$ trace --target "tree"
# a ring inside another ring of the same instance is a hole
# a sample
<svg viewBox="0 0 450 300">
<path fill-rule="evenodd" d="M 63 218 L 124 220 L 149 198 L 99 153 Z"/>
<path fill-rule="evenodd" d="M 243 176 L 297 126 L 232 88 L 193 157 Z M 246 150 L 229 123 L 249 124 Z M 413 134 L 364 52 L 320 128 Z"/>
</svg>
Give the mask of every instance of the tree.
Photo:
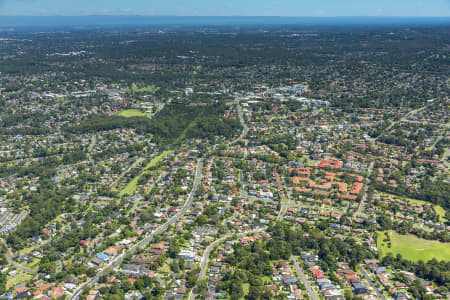
<svg viewBox="0 0 450 300">
<path fill-rule="evenodd" d="M 121 284 L 121 288 L 124 292 L 128 292 L 129 290 L 133 289 L 133 286 L 130 281 L 126 280 L 123 280 Z"/>
<path fill-rule="evenodd" d="M 393 225 L 392 219 L 388 216 L 386 215 L 382 215 L 377 219 L 378 223 L 380 226 L 382 230 L 388 230 L 392 229 Z"/>
<path fill-rule="evenodd" d="M 179 252 L 180 252 L 180 248 L 178 242 L 174 240 L 169 243 L 168 255 L 172 258 L 176 258 Z"/>
<path fill-rule="evenodd" d="M 2 294 L 6 292 L 7 275 L 6 273 L 0 273 L 0 294 Z"/>
<path fill-rule="evenodd" d="M 199 283 L 197 284 L 198 290 L 198 294 L 203 297 L 206 297 L 208 292 L 208 290 L 207 279 L 206 279 L 199 281 Z"/>
<path fill-rule="evenodd" d="M 136 280 L 134 284 L 135 289 L 140 290 L 140 291 L 144 289 L 146 287 L 145 284 L 144 280 L 140 278 Z"/>
<path fill-rule="evenodd" d="M 256 300 L 263 299 L 264 291 L 260 286 L 255 286 L 251 285 L 249 289 L 249 293 L 246 297 L 246 299 L 252 300 Z"/>
<path fill-rule="evenodd" d="M 240 281 L 232 280 L 230 288 L 230 296 L 232 300 L 237 300 L 241 299 L 244 295 L 243 294 L 243 287 Z"/>
</svg>

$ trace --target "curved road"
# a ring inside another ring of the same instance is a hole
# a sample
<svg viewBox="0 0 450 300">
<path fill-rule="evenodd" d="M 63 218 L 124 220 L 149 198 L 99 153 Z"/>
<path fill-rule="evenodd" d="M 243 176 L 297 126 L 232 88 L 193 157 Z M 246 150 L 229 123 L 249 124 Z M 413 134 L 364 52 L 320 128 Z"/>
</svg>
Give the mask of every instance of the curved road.
<svg viewBox="0 0 450 300">
<path fill-rule="evenodd" d="M 5 252 L 8 263 L 15 267 L 17 269 L 29 274 L 36 275 L 37 273 L 37 272 L 32 270 L 32 269 L 25 267 L 17 263 L 13 260 L 12 255 L 4 240 L 2 239 L 1 238 L 1 243 L 5 246 L 6 250 L 6 252 Z"/>
<path fill-rule="evenodd" d="M 230 232 L 224 236 L 216 240 L 209 245 L 205 250 L 202 256 L 200 266 L 201 264 L 201 269 L 199 275 L 197 279 L 197 283 L 205 277 L 210 255 L 213 249 L 218 245 L 222 243 L 233 236 Z M 243 232 L 236 235 L 239 237 L 264 231 L 268 228 L 267 227 L 263 227 L 263 228 L 256 229 L 249 231 Z M 192 289 L 190 294 L 188 298 L 188 300 L 194 300 L 195 298 L 195 294 L 193 291 L 197 285 L 196 283 L 196 286 Z"/>
<path fill-rule="evenodd" d="M 206 273 L 206 269 L 208 264 L 210 254 L 215 247 L 226 240 L 231 237 L 231 234 L 228 234 L 223 237 L 217 240 L 216 240 L 207 247 L 204 252 L 201 259 L 201 270 L 197 279 L 197 281 L 196 285 L 192 288 L 188 298 L 188 300 L 194 300 L 195 298 L 195 294 L 193 291 L 197 286 L 198 281 L 202 280 Z"/>
</svg>

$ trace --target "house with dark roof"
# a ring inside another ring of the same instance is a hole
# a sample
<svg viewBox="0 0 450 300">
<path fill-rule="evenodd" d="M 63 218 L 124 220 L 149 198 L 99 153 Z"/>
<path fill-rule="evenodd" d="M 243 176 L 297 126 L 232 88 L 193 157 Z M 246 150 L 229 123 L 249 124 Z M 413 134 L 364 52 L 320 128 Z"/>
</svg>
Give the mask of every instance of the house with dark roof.
<svg viewBox="0 0 450 300">
<path fill-rule="evenodd" d="M 408 294 L 407 294 L 403 292 L 398 292 L 393 295 L 394 299 L 398 300 L 405 299 L 409 299 L 409 298 Z"/>
<path fill-rule="evenodd" d="M 367 294 L 368 293 L 368 289 L 365 285 L 364 283 L 360 282 L 353 282 L 352 285 L 354 294 L 359 295 L 363 294 Z"/>
<path fill-rule="evenodd" d="M 297 283 L 297 278 L 295 277 L 285 277 L 287 278 L 283 278 L 282 283 L 285 285 L 293 284 Z"/>
<path fill-rule="evenodd" d="M 26 299 L 31 296 L 30 292 L 29 291 L 26 291 L 16 294 L 16 297 L 14 298 L 19 299 Z"/>
<path fill-rule="evenodd" d="M 371 269 L 372 273 L 376 274 L 385 273 L 386 273 L 386 267 L 375 267 Z"/>
<path fill-rule="evenodd" d="M 340 230 L 341 225 L 337 223 L 329 223 L 329 228 L 333 229 L 334 230 Z"/>
</svg>

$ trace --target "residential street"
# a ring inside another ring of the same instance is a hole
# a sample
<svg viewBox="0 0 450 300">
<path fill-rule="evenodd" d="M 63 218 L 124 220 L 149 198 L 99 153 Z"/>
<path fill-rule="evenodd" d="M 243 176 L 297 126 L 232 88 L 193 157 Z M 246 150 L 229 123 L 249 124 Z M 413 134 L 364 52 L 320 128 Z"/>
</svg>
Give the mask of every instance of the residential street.
<svg viewBox="0 0 450 300">
<path fill-rule="evenodd" d="M 383 300 L 387 300 L 385 296 L 383 294 L 374 283 L 370 278 L 370 277 L 362 266 L 359 263 L 358 267 L 360 271 L 371 286 L 376 292 L 379 298 Z"/>
<path fill-rule="evenodd" d="M 401 118 L 397 121 L 391 122 L 393 123 L 383 130 L 383 132 L 374 139 L 373 140 L 374 142 L 377 141 L 380 136 L 382 136 L 383 133 L 387 132 L 397 124 L 400 122 L 406 122 L 408 117 L 425 109 L 428 105 L 428 104 L 425 105 L 419 108 L 412 110 L 407 113 Z M 427 101 L 430 101 L 435 99 L 431 99 Z"/>
<path fill-rule="evenodd" d="M 194 182 L 193 187 L 182 209 L 168 221 L 149 234 L 142 240 L 126 251 L 121 254 L 115 258 L 104 267 L 92 278 L 88 281 L 82 284 L 76 289 L 74 293 L 70 299 L 78 299 L 82 292 L 84 287 L 91 286 L 96 283 L 103 274 L 109 269 L 113 269 L 120 265 L 125 257 L 129 255 L 134 253 L 139 248 L 144 248 L 147 244 L 153 240 L 154 236 L 158 235 L 166 231 L 169 226 L 175 223 L 189 210 L 192 205 L 195 194 L 201 179 L 203 166 L 203 159 L 199 159 L 197 166 L 195 178 Z"/>
<path fill-rule="evenodd" d="M 12 265 L 19 270 L 29 274 L 36 275 L 37 273 L 37 272 L 32 270 L 32 269 L 25 267 L 17 263 L 13 260 L 12 255 L 4 240 L 2 239 L 1 238 L 1 243 L 5 246 L 6 250 L 5 252 L 8 263 Z"/>
<path fill-rule="evenodd" d="M 202 256 L 200 266 L 201 264 L 201 270 L 198 277 L 197 283 L 205 277 L 208 265 L 210 255 L 213 249 L 217 246 L 224 242 L 233 236 L 229 233 L 224 236 L 216 240 L 209 245 L 205 250 Z M 267 229 L 266 227 L 262 228 L 256 229 L 253 230 L 237 234 L 237 237 L 242 237 L 244 236 L 261 232 Z M 192 291 L 196 288 L 194 287 L 191 291 L 190 295 L 189 295 L 188 299 L 191 300 L 195 299 L 195 295 Z"/>
<path fill-rule="evenodd" d="M 298 257 L 294 256 L 291 256 L 291 261 L 293 261 L 295 269 L 302 282 L 302 283 L 305 287 L 310 299 L 311 300 L 319 300 L 319 298 L 316 293 L 311 286 L 309 281 L 307 277 L 304 273 L 302 268 L 301 267 L 298 262 Z"/>
<path fill-rule="evenodd" d="M 116 17 L 120 4 L 114 2 L 101 17 L 71 16 L 75 9 L 62 1 L 0 0 L 0 12 L 6 11 L 0 21 L 0 240 L 3 258 L 0 267 L 0 299 L 69 299 L 73 300 L 126 299 L 238 300 L 271 299 L 339 300 L 362 297 L 366 300 L 419 298 L 442 299 L 448 291 L 446 263 L 448 256 L 450 173 L 450 107 L 448 71 L 450 36 L 450 18 L 436 17 L 425 4 L 415 10 L 431 17 L 409 17 L 414 5 L 402 10 L 399 5 L 385 5 L 382 18 L 332 17 L 360 10 L 365 17 L 374 8 L 343 4 L 335 5 L 279 1 L 271 5 L 239 3 L 233 6 L 238 13 L 248 9 L 254 17 L 228 16 L 230 8 L 212 1 L 183 3 L 182 7 L 143 1 Z M 324 12 L 324 18 L 282 17 L 303 9 Z M 32 18 L 11 13 L 24 10 L 26 5 L 39 14 Z M 164 10 L 187 11 L 188 17 L 165 15 Z M 54 2 L 48 14 L 40 17 L 39 10 L 48 2 Z M 265 17 L 278 10 L 285 10 L 281 17 Z M 207 12 L 206 16 L 189 17 L 199 11 Z M 443 3 L 436 14 L 447 12 Z M 217 10 L 222 17 L 207 17 Z M 390 251 L 395 258 L 385 260 Z"/>
<path fill-rule="evenodd" d="M 367 180 L 365 186 L 364 185 L 363 195 L 360 202 L 359 206 L 354 215 L 356 217 L 363 215 L 364 213 L 366 203 L 368 194 L 368 190 L 371 183 L 370 177 L 373 171 L 375 162 L 373 160 L 369 165 L 367 174 L 366 179 Z"/>
</svg>

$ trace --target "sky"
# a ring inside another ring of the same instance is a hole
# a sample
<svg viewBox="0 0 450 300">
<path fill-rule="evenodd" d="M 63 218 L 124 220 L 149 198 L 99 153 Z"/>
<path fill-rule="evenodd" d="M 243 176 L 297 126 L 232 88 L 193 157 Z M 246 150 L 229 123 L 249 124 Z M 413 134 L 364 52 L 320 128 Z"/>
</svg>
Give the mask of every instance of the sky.
<svg viewBox="0 0 450 300">
<path fill-rule="evenodd" d="M 433 17 L 437 16 L 446 17 L 450 16 L 450 0 L 0 0 L 0 15 L 9 16 L 48 16 L 59 15 L 63 16 L 106 15 L 187 16 L 303 16 L 322 17 L 345 16 L 404 16 Z"/>
</svg>

